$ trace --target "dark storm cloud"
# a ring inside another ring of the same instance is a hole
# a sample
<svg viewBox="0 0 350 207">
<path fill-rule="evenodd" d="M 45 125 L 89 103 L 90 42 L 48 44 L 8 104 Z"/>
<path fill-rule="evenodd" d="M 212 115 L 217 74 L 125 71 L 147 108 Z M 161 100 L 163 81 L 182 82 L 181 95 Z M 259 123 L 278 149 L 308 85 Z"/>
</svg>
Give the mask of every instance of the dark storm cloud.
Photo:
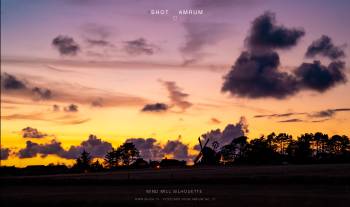
<svg viewBox="0 0 350 207">
<path fill-rule="evenodd" d="M 59 52 L 62 55 L 71 56 L 75 56 L 80 51 L 80 47 L 75 41 L 72 37 L 60 35 L 53 39 L 52 44 Z"/>
<path fill-rule="evenodd" d="M 280 59 L 278 54 L 274 49 L 287 49 L 296 45 L 298 41 L 305 33 L 303 29 L 289 28 L 282 26 L 276 25 L 275 14 L 270 12 L 266 12 L 254 20 L 249 34 L 246 39 L 247 51 L 243 51 L 234 64 L 228 74 L 224 76 L 224 82 L 222 88 L 222 92 L 228 92 L 232 95 L 240 97 L 255 98 L 263 98 L 267 97 L 283 99 L 304 90 L 313 90 L 321 93 L 337 85 L 347 81 L 345 71 L 345 63 L 341 61 L 333 61 L 327 66 L 322 65 L 318 60 L 311 63 L 304 63 L 289 73 L 280 71 Z M 325 50 L 326 46 L 320 46 L 319 42 L 314 44 L 314 54 L 320 53 Z M 330 50 L 336 50 L 334 46 L 329 39 L 328 46 L 330 49 L 323 53 L 329 56 Z"/>
<path fill-rule="evenodd" d="M 186 100 L 188 98 L 189 94 L 182 92 L 182 89 L 177 86 L 176 82 L 170 81 L 161 81 L 169 92 L 169 96 L 171 104 L 179 108 L 183 111 L 192 106 L 192 105 L 193 104 Z"/>
<path fill-rule="evenodd" d="M 8 148 L 2 148 L 1 146 L 0 153 L 1 151 L 0 156 L 1 154 L 0 158 L 2 158 L 0 160 L 7 160 L 9 156 L 10 152 L 10 149 Z"/>
<path fill-rule="evenodd" d="M 160 112 L 168 110 L 168 108 L 169 108 L 167 104 L 161 103 L 156 103 L 154 104 L 147 104 L 143 107 L 141 111 L 144 112 Z"/>
<path fill-rule="evenodd" d="M 321 37 L 313 42 L 312 43 L 307 49 L 305 56 L 309 58 L 316 57 L 314 56 L 320 55 L 334 60 L 340 58 L 345 57 L 345 53 L 342 48 L 334 45 L 330 37 L 326 36 L 327 35 L 322 35 Z"/>
<path fill-rule="evenodd" d="M 323 92 L 334 86 L 338 84 L 344 83 L 347 81 L 345 71 L 345 63 L 341 61 L 332 62 L 327 66 L 322 65 L 319 60 L 312 63 L 304 63 L 300 66 L 294 71 L 297 78 L 299 79 L 299 83 L 302 88 L 314 90 L 321 92 Z"/>
<path fill-rule="evenodd" d="M 234 124 L 229 124 L 225 127 L 223 131 L 219 129 L 212 130 L 201 135 L 201 142 L 204 146 L 204 144 L 209 138 L 209 141 L 207 146 L 212 147 L 213 142 L 218 142 L 220 147 L 231 143 L 233 139 L 237 138 L 238 137 L 243 136 L 249 132 L 247 121 L 245 117 L 241 117 L 238 123 Z M 199 150 L 200 150 L 200 148 L 199 144 L 194 146 L 194 149 Z"/>
<path fill-rule="evenodd" d="M 41 132 L 35 128 L 30 127 L 26 127 L 21 130 L 22 136 L 24 138 L 43 138 L 47 136 L 47 134 Z"/>
<path fill-rule="evenodd" d="M 258 17 L 253 21 L 250 33 L 246 39 L 247 45 L 252 49 L 261 48 L 274 49 L 278 49 L 289 48 L 296 45 L 298 41 L 305 33 L 303 29 L 297 28 L 287 28 L 281 25 L 276 25 L 276 21 L 275 14 L 270 12 L 265 12 L 264 14 Z"/>
<path fill-rule="evenodd" d="M 32 90 L 32 91 L 36 97 L 37 96 L 40 99 L 50 99 L 52 97 L 52 93 L 50 89 L 41 88 L 37 87 L 34 87 Z"/>
<path fill-rule="evenodd" d="M 189 156 L 188 151 L 188 146 L 184 144 L 181 141 L 177 140 L 173 140 L 175 141 L 168 140 L 168 141 L 165 145 L 163 149 L 163 152 L 166 154 L 172 154 L 175 159 L 184 160 L 188 159 Z"/>
<path fill-rule="evenodd" d="M 327 117 L 333 117 L 336 113 L 341 112 L 346 112 L 350 111 L 350 108 L 338 108 L 336 109 L 328 109 L 320 111 L 317 112 L 310 115 L 312 117 L 320 117 L 318 118 Z"/>
<path fill-rule="evenodd" d="M 289 119 L 285 120 L 282 120 L 278 122 L 285 123 L 298 122 L 303 122 L 303 120 L 299 119 Z"/>
<path fill-rule="evenodd" d="M 62 147 L 61 143 L 55 140 L 51 140 L 51 142 L 43 144 L 40 144 L 29 141 L 26 142 L 26 147 L 18 151 L 18 157 L 22 159 L 25 158 L 31 158 L 40 155 L 41 157 L 45 157 L 48 155 L 56 155 L 63 158 L 68 159 L 76 159 L 80 155 L 83 150 L 85 150 L 90 153 L 91 157 L 96 158 L 96 157 L 100 158 L 104 157 L 107 152 L 112 149 L 112 145 L 108 142 L 103 141 L 95 136 L 90 134 L 88 140 L 81 142 L 81 144 L 77 146 L 71 146 L 67 151 Z"/>
<path fill-rule="evenodd" d="M 133 143 L 135 146 L 140 152 L 141 157 L 142 157 L 146 160 L 160 160 L 164 157 L 164 153 L 159 143 L 157 143 L 157 140 L 153 138 L 146 138 L 148 139 L 140 138 L 132 138 L 128 139 L 124 142 Z"/>
<path fill-rule="evenodd" d="M 26 88 L 26 84 L 20 80 L 19 80 L 14 76 L 7 73 L 2 73 L 1 76 L 1 88 L 5 90 L 19 90 L 24 89 Z"/>
<path fill-rule="evenodd" d="M 229 73 L 224 77 L 225 81 L 222 87 L 222 92 L 229 92 L 233 95 L 244 97 L 252 98 L 271 97 L 281 99 L 294 94 L 298 91 L 297 82 L 295 77 L 285 72 L 281 72 L 278 68 L 280 64 L 279 55 L 275 52 L 272 51 L 259 53 L 246 51 L 242 53 L 236 61 Z"/>
<path fill-rule="evenodd" d="M 125 52 L 126 52 L 131 55 L 153 55 L 156 51 L 158 48 L 158 47 L 152 44 L 148 43 L 146 39 L 142 38 L 138 38 L 140 39 L 137 39 L 129 41 L 125 41 L 124 44 L 125 44 L 124 47 Z"/>
<path fill-rule="evenodd" d="M 71 104 L 66 107 L 64 107 L 64 111 L 67 112 L 78 112 L 78 106 L 74 104 Z"/>
</svg>

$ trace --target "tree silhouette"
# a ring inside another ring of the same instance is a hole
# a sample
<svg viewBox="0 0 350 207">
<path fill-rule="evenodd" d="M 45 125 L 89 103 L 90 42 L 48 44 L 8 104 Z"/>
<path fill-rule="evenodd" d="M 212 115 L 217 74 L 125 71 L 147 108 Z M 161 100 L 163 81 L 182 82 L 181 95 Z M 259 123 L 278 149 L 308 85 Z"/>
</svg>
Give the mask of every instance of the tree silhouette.
<svg viewBox="0 0 350 207">
<path fill-rule="evenodd" d="M 92 171 L 96 172 L 103 171 L 104 167 L 103 166 L 99 161 L 100 160 L 96 160 L 96 161 L 92 163 L 90 167 Z"/>
<path fill-rule="evenodd" d="M 120 162 L 121 160 L 122 165 L 127 166 L 128 166 L 134 162 L 140 156 L 138 150 L 133 143 L 124 143 L 124 144 L 119 147 L 118 147 L 117 151 L 119 156 Z"/>
<path fill-rule="evenodd" d="M 108 154 L 105 155 L 104 162 L 109 169 L 115 168 L 118 167 L 119 163 L 118 164 L 119 160 L 120 154 L 119 156 L 119 151 L 118 151 L 113 148 L 112 149 L 112 150 L 106 153 Z"/>
<path fill-rule="evenodd" d="M 115 168 L 121 166 L 129 166 L 136 160 L 140 157 L 138 149 L 137 149 L 133 143 L 124 143 L 115 150 L 116 149 L 113 149 L 106 154 L 104 160 L 108 168 Z"/>
<path fill-rule="evenodd" d="M 349 147 L 349 138 L 346 136 L 345 136 L 336 135 L 332 136 L 328 143 L 330 152 L 331 153 L 335 155 L 340 154 L 346 153 L 348 151 Z"/>
<path fill-rule="evenodd" d="M 227 145 L 226 145 L 222 147 L 220 151 L 221 155 L 221 161 L 226 164 L 227 163 L 233 163 L 235 160 L 236 155 L 235 150 L 236 152 L 236 148 L 232 143 Z"/>
<path fill-rule="evenodd" d="M 281 133 L 279 134 L 274 138 L 275 142 L 277 145 L 279 149 L 279 152 L 282 156 L 285 155 L 285 149 L 286 147 L 292 139 L 292 136 L 285 133 Z"/>
<path fill-rule="evenodd" d="M 79 171 L 83 171 L 85 172 L 89 170 L 90 170 L 91 164 L 91 158 L 90 153 L 89 153 L 84 149 L 80 156 L 76 159 L 76 161 L 75 168 L 79 170 Z"/>
<path fill-rule="evenodd" d="M 287 148 L 288 160 L 295 163 L 307 163 L 311 162 L 312 154 L 311 144 L 311 140 L 313 140 L 313 135 L 311 134 L 307 134 L 307 133 L 302 135 L 297 139 L 299 140 L 291 140 L 291 141 Z"/>
<path fill-rule="evenodd" d="M 275 150 L 269 146 L 271 146 L 268 140 L 263 137 L 255 139 L 254 139 L 250 141 L 248 146 L 247 147 L 246 155 L 245 159 L 247 163 L 258 164 L 264 164 L 273 163 L 277 162 L 278 158 L 278 153 L 274 151 Z"/>
</svg>

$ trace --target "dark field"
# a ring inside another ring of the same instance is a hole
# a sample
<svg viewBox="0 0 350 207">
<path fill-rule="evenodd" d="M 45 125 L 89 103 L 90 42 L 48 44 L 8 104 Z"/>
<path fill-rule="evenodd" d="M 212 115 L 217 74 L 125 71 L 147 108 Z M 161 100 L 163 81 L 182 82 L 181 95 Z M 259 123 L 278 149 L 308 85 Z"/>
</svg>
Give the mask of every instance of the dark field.
<svg viewBox="0 0 350 207">
<path fill-rule="evenodd" d="M 214 167 L 171 169 L 153 169 L 122 171 L 107 173 L 96 173 L 64 175 L 31 176 L 1 177 L 1 206 L 23 205 L 50 206 L 162 206 L 287 206 L 350 206 L 350 164 L 333 165 L 311 165 L 261 166 Z"/>
</svg>

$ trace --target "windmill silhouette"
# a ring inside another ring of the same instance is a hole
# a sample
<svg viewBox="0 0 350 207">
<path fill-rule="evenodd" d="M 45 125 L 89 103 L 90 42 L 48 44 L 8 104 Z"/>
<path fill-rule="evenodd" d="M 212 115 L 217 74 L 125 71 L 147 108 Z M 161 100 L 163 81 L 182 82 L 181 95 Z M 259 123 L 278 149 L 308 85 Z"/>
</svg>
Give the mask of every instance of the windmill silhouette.
<svg viewBox="0 0 350 207">
<path fill-rule="evenodd" d="M 204 145 L 203 146 L 199 136 L 199 138 L 198 139 L 200 147 L 200 151 L 196 158 L 194 160 L 194 164 L 197 165 L 201 165 L 199 164 L 206 165 L 214 165 L 219 163 L 220 158 L 219 153 L 216 153 L 216 151 L 209 147 L 207 147 L 208 141 L 209 143 L 209 139 L 208 137 Z M 212 146 L 216 148 L 218 147 L 218 143 L 216 142 L 212 143 L 215 144 Z"/>
</svg>

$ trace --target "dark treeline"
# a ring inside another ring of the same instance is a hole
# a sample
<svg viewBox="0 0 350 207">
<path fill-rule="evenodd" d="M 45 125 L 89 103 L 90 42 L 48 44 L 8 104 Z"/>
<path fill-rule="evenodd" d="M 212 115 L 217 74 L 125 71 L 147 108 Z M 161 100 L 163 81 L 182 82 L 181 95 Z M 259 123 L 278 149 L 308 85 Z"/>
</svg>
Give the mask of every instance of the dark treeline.
<svg viewBox="0 0 350 207">
<path fill-rule="evenodd" d="M 284 133 L 277 134 L 273 133 L 262 137 L 249 140 L 248 137 L 244 136 L 233 138 L 230 144 L 225 145 L 218 149 L 208 146 L 209 139 L 204 146 L 200 143 L 201 148 L 199 154 L 194 160 L 194 166 L 199 166 L 212 165 L 216 166 L 241 165 L 307 164 L 334 163 L 350 163 L 350 142 L 348 137 L 344 135 L 343 136 L 337 135 L 330 137 L 326 134 L 318 132 L 314 134 L 310 133 L 303 134 L 294 140 L 291 135 Z M 70 173 L 95 172 L 123 169 L 152 168 L 186 167 L 186 161 L 165 158 L 160 161 L 144 160 L 141 156 L 139 151 L 133 143 L 127 142 L 117 148 L 110 151 L 105 155 L 104 159 L 92 159 L 89 152 L 84 150 L 76 160 L 74 165 L 71 168 L 64 165 L 55 165 L 51 164 L 47 166 L 39 165 L 24 168 L 6 167 L 1 167 L 0 175 L 22 175 L 45 174 Z"/>
<path fill-rule="evenodd" d="M 344 135 L 343 136 L 337 135 L 330 137 L 326 134 L 318 132 L 314 134 L 310 133 L 303 134 L 295 140 L 292 136 L 285 133 L 276 134 L 272 133 L 267 136 L 263 136 L 259 138 L 253 139 L 248 142 L 248 138 L 244 136 L 235 139 L 228 145 L 222 147 L 219 153 L 220 159 L 217 163 L 222 162 L 226 164 L 283 164 L 287 163 L 296 164 L 329 163 L 341 163 L 350 162 L 350 142 L 348 137 Z"/>
</svg>

